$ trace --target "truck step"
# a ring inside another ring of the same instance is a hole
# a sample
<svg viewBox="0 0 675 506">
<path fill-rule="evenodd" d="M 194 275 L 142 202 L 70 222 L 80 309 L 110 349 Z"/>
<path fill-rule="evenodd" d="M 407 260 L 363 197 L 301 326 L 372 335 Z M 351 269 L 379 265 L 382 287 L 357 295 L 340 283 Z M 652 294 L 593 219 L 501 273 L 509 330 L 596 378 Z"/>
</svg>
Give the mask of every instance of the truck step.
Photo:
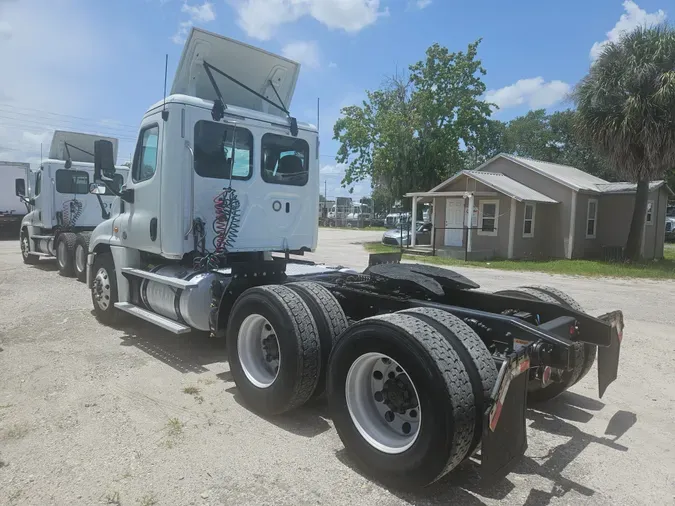
<svg viewBox="0 0 675 506">
<path fill-rule="evenodd" d="M 152 273 L 141 269 L 131 268 L 122 268 L 121 271 L 123 275 L 128 275 L 143 278 L 180 289 L 184 289 L 197 286 L 199 282 L 193 281 L 188 281 L 178 278 Z"/>
<path fill-rule="evenodd" d="M 53 240 L 55 236 L 51 235 L 33 235 L 32 234 L 31 239 L 42 240 Z"/>
<path fill-rule="evenodd" d="M 190 332 L 191 328 L 152 312 L 127 302 L 118 302 L 114 304 L 116 308 L 126 312 L 171 332 L 175 334 L 182 334 Z"/>
<path fill-rule="evenodd" d="M 29 255 L 36 256 L 42 258 L 56 258 L 56 257 L 50 254 L 45 253 L 41 252 L 29 251 L 26 253 Z"/>
</svg>

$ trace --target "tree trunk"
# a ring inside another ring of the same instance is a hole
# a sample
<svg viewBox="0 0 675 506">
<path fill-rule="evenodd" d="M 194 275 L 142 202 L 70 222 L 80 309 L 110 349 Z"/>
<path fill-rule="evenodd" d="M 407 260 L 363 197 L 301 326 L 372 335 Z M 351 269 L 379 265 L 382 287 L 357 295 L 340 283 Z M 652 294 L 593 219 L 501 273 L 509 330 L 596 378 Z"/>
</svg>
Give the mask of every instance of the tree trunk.
<svg viewBox="0 0 675 506">
<path fill-rule="evenodd" d="M 637 184 L 637 191 L 635 197 L 635 202 L 633 214 L 626 246 L 626 258 L 632 261 L 635 261 L 641 258 L 643 238 L 643 233 L 646 216 L 649 192 L 649 180 L 639 180 Z"/>
</svg>

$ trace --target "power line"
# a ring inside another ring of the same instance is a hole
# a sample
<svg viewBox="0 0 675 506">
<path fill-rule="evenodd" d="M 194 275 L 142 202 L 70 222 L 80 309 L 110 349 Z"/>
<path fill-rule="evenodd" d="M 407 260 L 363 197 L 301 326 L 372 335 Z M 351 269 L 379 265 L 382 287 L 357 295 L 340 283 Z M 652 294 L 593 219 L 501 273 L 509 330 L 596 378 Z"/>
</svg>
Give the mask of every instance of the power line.
<svg viewBox="0 0 675 506">
<path fill-rule="evenodd" d="M 89 118 L 71 115 L 53 112 L 32 108 L 15 106 L 11 104 L 3 103 L 0 106 L 1 107 L 7 107 L 11 109 L 15 109 L 33 111 L 41 114 L 45 114 L 62 117 L 75 119 L 80 120 L 97 122 L 101 121 L 94 118 Z M 120 127 L 125 127 L 136 130 L 138 127 L 138 125 L 131 125 L 120 123 L 116 125 Z"/>
</svg>

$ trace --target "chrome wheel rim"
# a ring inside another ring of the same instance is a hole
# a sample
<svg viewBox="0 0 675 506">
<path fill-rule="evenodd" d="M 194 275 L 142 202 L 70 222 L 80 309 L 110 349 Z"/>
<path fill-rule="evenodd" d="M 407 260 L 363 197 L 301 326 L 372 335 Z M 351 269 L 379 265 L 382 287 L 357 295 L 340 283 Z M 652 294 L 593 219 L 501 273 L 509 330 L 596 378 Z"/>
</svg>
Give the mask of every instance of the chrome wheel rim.
<svg viewBox="0 0 675 506">
<path fill-rule="evenodd" d="M 75 254 L 76 269 L 80 273 L 84 272 L 85 268 L 85 254 L 84 249 L 79 243 L 76 247 Z"/>
<path fill-rule="evenodd" d="M 237 341 L 237 348 L 239 360 L 243 371 L 248 380 L 255 386 L 262 389 L 270 387 L 278 376 L 280 360 L 279 342 L 275 330 L 266 318 L 258 314 L 251 314 L 245 318 L 239 329 Z"/>
<path fill-rule="evenodd" d="M 65 268 L 66 264 L 66 260 L 65 260 L 67 249 L 66 251 L 66 246 L 65 241 L 61 240 L 58 245 L 57 250 L 57 258 L 59 265 L 61 268 Z"/>
<path fill-rule="evenodd" d="M 93 290 L 95 299 L 100 309 L 104 311 L 107 310 L 111 303 L 111 298 L 110 281 L 108 273 L 105 268 L 99 268 L 94 279 Z"/>
<path fill-rule="evenodd" d="M 416 388 L 408 374 L 396 361 L 381 353 L 370 352 L 358 357 L 351 366 L 346 377 L 345 391 L 347 407 L 352 421 L 365 441 L 381 452 L 389 454 L 400 454 L 412 447 L 418 437 L 421 424 L 421 412 Z"/>
<path fill-rule="evenodd" d="M 26 258 L 28 257 L 29 247 L 28 237 L 24 234 L 21 239 L 21 246 L 20 244 L 22 255 L 25 259 Z"/>
</svg>

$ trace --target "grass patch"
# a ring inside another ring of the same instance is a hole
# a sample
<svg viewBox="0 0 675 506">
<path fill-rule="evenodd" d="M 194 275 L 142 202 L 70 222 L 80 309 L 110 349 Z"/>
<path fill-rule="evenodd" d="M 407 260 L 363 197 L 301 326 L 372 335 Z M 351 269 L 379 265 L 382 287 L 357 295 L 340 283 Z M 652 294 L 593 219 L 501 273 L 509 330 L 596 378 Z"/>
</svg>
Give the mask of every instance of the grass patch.
<svg viewBox="0 0 675 506">
<path fill-rule="evenodd" d="M 391 229 L 391 227 L 375 227 L 375 226 L 359 228 L 357 227 L 333 227 L 321 226 L 318 228 L 327 229 L 337 229 L 341 230 L 360 231 L 386 231 Z"/>
<path fill-rule="evenodd" d="M 106 494 L 105 501 L 106 499 L 106 504 L 118 506 L 121 506 L 121 500 L 120 493 L 117 491 L 113 491 L 115 492 L 110 492 Z"/>
<path fill-rule="evenodd" d="M 198 387 L 194 386 L 188 386 L 183 389 L 183 393 L 190 395 L 197 395 L 200 393 L 200 389 Z"/>
<path fill-rule="evenodd" d="M 170 437 L 175 437 L 181 435 L 185 424 L 176 418 L 170 418 L 166 425 L 167 435 Z"/>
<path fill-rule="evenodd" d="M 675 279 L 675 244 L 666 243 L 664 249 L 664 259 L 660 260 L 631 263 L 607 262 L 596 260 L 571 260 L 563 259 L 541 260 L 502 260 L 498 259 L 487 261 L 466 261 L 450 258 L 435 256 L 407 255 L 404 248 L 403 259 L 445 266 L 475 267 L 515 271 L 530 271 L 557 274 L 593 277 L 616 277 L 658 279 Z M 387 253 L 398 252 L 399 248 L 385 245 L 380 243 L 365 243 L 364 248 L 371 253 Z"/>
<path fill-rule="evenodd" d="M 142 506 L 153 506 L 157 504 L 158 504 L 158 502 L 154 495 L 155 494 L 147 494 L 139 499 L 138 498 L 138 503 Z"/>
</svg>

